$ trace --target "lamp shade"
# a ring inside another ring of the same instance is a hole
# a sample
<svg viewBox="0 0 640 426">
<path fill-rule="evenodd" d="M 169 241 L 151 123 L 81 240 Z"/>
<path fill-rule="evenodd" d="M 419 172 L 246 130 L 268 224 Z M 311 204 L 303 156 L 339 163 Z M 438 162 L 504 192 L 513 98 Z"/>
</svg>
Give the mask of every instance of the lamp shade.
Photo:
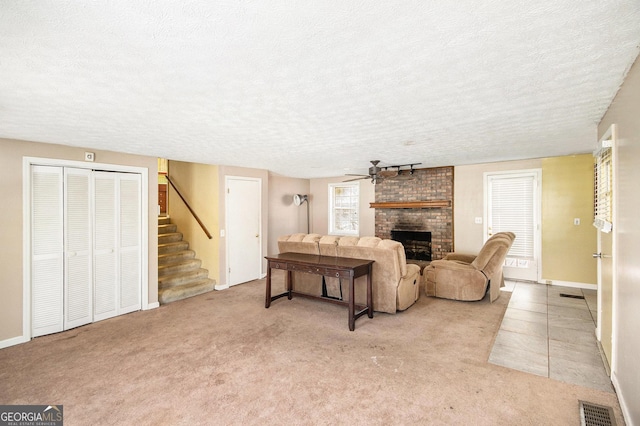
<svg viewBox="0 0 640 426">
<path fill-rule="evenodd" d="M 295 194 L 293 197 L 293 201 L 296 206 L 299 206 L 306 201 L 308 201 L 308 197 L 307 195 Z"/>
</svg>

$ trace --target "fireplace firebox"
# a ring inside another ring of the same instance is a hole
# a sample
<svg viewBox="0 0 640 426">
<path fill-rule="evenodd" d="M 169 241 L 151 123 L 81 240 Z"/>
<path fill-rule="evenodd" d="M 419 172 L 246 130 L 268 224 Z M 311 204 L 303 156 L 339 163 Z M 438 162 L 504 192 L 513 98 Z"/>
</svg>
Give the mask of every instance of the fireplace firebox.
<svg viewBox="0 0 640 426">
<path fill-rule="evenodd" d="M 431 232 L 425 231 L 403 230 L 391 230 L 391 239 L 402 243 L 405 249 L 406 258 L 414 260 L 431 261 L 432 259 L 431 242 Z"/>
</svg>

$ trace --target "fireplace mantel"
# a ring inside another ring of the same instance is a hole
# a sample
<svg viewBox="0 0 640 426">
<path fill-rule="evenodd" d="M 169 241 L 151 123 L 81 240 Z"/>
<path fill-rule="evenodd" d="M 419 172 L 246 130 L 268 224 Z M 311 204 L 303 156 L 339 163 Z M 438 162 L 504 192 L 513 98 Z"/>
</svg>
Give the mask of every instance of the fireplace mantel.
<svg viewBox="0 0 640 426">
<path fill-rule="evenodd" d="M 451 200 L 431 200 L 429 201 L 414 201 L 392 202 L 374 202 L 370 203 L 370 208 L 377 208 L 400 209 L 416 209 L 439 208 L 444 208 L 451 207 Z"/>
</svg>

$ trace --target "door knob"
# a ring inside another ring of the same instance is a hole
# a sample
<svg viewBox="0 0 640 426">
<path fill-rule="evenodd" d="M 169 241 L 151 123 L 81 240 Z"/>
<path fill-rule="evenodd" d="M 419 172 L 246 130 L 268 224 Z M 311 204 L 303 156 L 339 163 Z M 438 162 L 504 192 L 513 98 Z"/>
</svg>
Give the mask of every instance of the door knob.
<svg viewBox="0 0 640 426">
<path fill-rule="evenodd" d="M 602 253 L 593 253 L 592 256 L 594 258 L 602 258 Z"/>
</svg>

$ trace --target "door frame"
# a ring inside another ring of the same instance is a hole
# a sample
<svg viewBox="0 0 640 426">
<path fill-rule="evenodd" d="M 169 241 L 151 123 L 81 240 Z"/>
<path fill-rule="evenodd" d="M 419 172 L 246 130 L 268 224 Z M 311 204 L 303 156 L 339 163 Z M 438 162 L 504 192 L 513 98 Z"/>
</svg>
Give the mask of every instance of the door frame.
<svg viewBox="0 0 640 426">
<path fill-rule="evenodd" d="M 541 281 L 542 273 L 542 238 L 541 234 L 542 200 L 542 168 L 536 168 L 534 169 L 508 170 L 502 171 L 491 171 L 483 173 L 484 183 L 483 185 L 484 195 L 483 239 L 484 238 L 483 244 L 489 237 L 488 231 L 489 221 L 489 182 L 492 176 L 533 176 L 535 185 L 534 192 L 533 208 L 534 212 L 534 254 L 536 261 L 536 283 L 544 283 Z"/>
<path fill-rule="evenodd" d="M 49 158 L 33 157 L 23 157 L 23 174 L 22 178 L 23 186 L 23 288 L 23 317 L 22 321 L 23 327 L 22 336 L 14 343 L 24 343 L 31 339 L 31 241 L 31 166 L 35 165 L 65 167 L 128 173 L 136 173 L 141 175 L 141 279 L 142 287 L 141 291 L 142 311 L 158 307 L 157 303 L 149 303 L 149 281 L 148 272 L 149 240 L 148 231 L 149 227 L 148 204 L 149 191 L 148 178 L 148 169 L 141 167 L 102 163 L 87 162 Z"/>
<path fill-rule="evenodd" d="M 257 182 L 259 186 L 260 197 L 258 201 L 259 223 L 259 240 L 258 244 L 259 250 L 259 258 L 262 259 L 263 249 L 263 227 L 262 220 L 263 216 L 262 207 L 262 186 L 263 179 L 258 177 L 239 176 L 231 175 L 225 175 L 225 182 L 224 190 L 225 198 L 225 228 L 227 229 L 225 241 L 225 256 L 226 260 L 225 265 L 225 282 L 224 286 L 216 287 L 217 291 L 231 287 L 230 280 L 230 259 L 229 246 L 230 236 L 228 226 L 228 219 L 231 213 L 229 203 L 229 182 L 233 180 L 244 180 Z M 258 277 L 261 278 L 265 275 L 262 272 L 262 261 L 260 261 L 258 268 Z"/>
</svg>

